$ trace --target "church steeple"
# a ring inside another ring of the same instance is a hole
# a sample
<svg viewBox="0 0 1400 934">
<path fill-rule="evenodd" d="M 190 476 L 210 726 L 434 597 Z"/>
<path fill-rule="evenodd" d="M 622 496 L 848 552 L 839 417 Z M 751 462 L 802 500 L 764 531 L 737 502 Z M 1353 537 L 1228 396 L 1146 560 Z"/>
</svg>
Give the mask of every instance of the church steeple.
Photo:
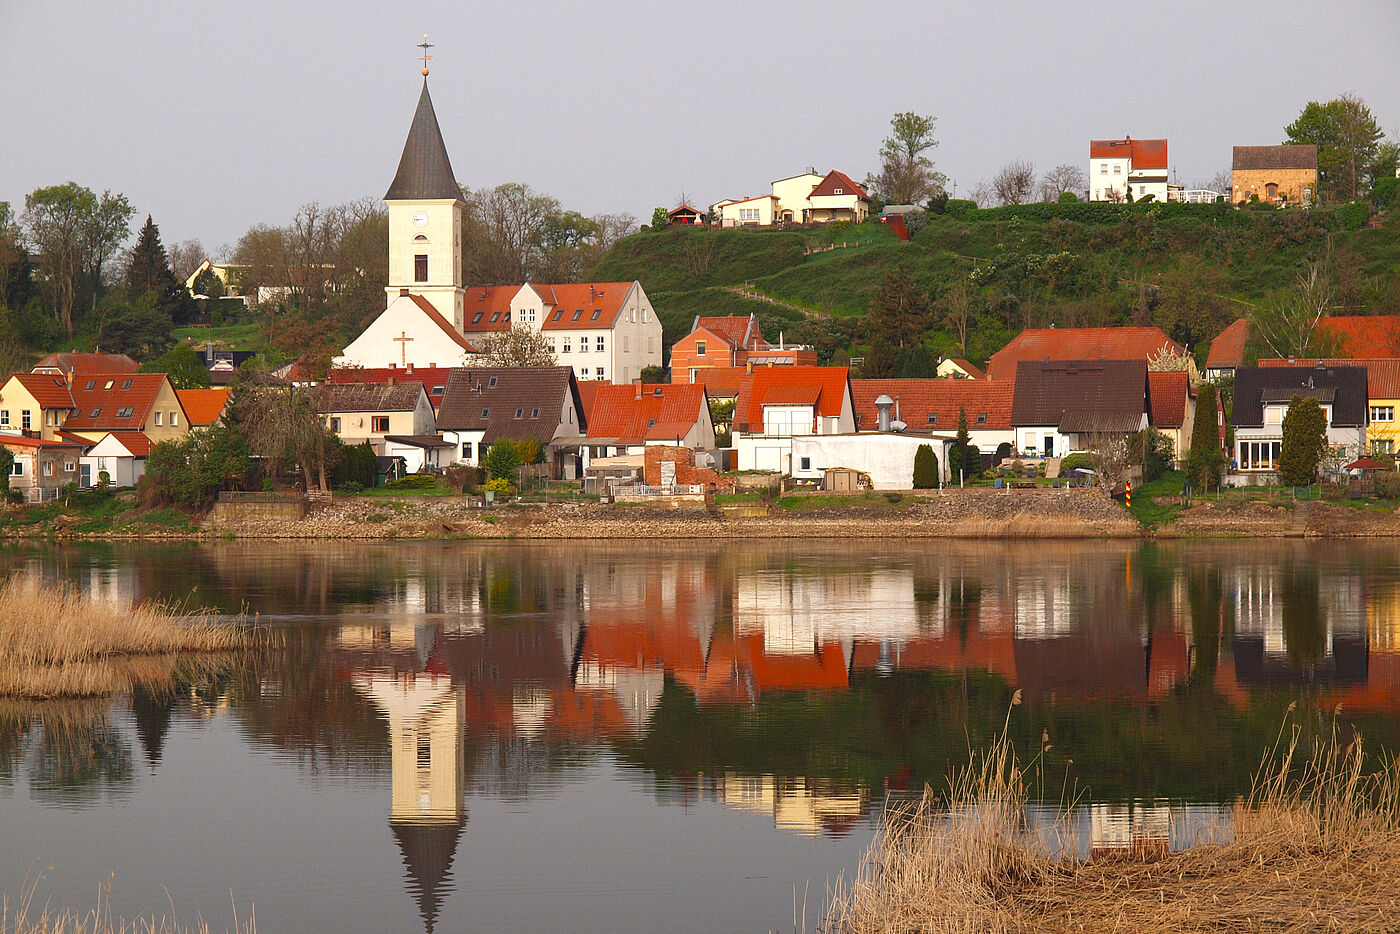
<svg viewBox="0 0 1400 934">
<path fill-rule="evenodd" d="M 389 201 L 400 200 L 440 200 L 461 198 L 435 113 L 425 77 L 417 107 L 402 154 L 397 173 L 383 200 Z"/>
</svg>

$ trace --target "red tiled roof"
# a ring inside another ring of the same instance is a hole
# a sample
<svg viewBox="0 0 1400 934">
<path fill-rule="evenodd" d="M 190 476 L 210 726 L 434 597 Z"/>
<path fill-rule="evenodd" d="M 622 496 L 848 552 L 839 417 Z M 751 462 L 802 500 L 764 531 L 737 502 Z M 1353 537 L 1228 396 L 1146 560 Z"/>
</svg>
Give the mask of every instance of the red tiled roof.
<svg viewBox="0 0 1400 934">
<path fill-rule="evenodd" d="M 16 434 L 0 433 L 0 445 L 34 448 L 57 447 L 82 447 L 79 442 L 58 441 L 33 438 Z"/>
<path fill-rule="evenodd" d="M 763 405 L 816 405 L 821 395 L 821 387 L 816 385 L 777 385 L 769 388 L 763 399 Z"/>
<path fill-rule="evenodd" d="M 119 430 L 136 431 L 143 429 L 158 394 L 167 381 L 166 374 L 107 374 L 87 379 L 75 378 L 71 390 L 77 410 L 65 421 L 65 428 L 72 431 Z M 130 416 L 118 417 L 118 412 L 126 409 L 132 410 Z"/>
<path fill-rule="evenodd" d="M 390 379 L 421 381 L 435 410 L 441 403 L 451 368 L 430 366 L 418 367 L 411 366 L 404 367 L 367 368 L 357 367 L 335 368 L 328 373 L 328 381 L 332 383 L 386 382 Z"/>
<path fill-rule="evenodd" d="M 545 300 L 545 316 L 541 327 L 545 330 L 569 330 L 585 328 L 611 329 L 621 315 L 624 303 L 632 292 L 634 282 L 560 284 L 550 285 L 530 284 Z"/>
<path fill-rule="evenodd" d="M 818 391 L 814 400 L 817 415 L 831 417 L 841 415 L 849 379 L 847 367 L 833 367 L 775 366 L 755 369 L 740 388 L 734 412 L 734 427 L 738 430 L 761 430 L 763 425 L 763 405 L 769 401 L 769 394 L 777 389 L 776 399 L 791 397 L 796 389 L 814 388 Z"/>
<path fill-rule="evenodd" d="M 611 384 L 596 380 L 589 380 L 585 381 L 576 381 L 586 422 L 590 419 L 593 403 L 600 387 Z"/>
<path fill-rule="evenodd" d="M 1150 423 L 1157 428 L 1178 428 L 1184 426 L 1187 397 L 1194 394 L 1188 374 L 1183 371 L 1156 372 L 1148 371 L 1148 398 Z"/>
<path fill-rule="evenodd" d="M 230 388 L 211 388 L 207 389 L 175 389 L 176 395 L 188 418 L 190 427 L 208 426 L 214 424 L 222 414 L 231 392 Z"/>
<path fill-rule="evenodd" d="M 965 358 L 948 358 L 947 361 L 955 365 L 966 373 L 973 379 L 986 379 L 986 372 Z"/>
<path fill-rule="evenodd" d="M 1400 358 L 1325 358 L 1321 362 L 1326 367 L 1349 366 L 1363 366 L 1367 371 L 1368 395 L 1370 399 L 1400 399 Z M 1289 366 L 1316 367 L 1319 362 L 1316 358 L 1273 358 L 1258 360 L 1259 367 L 1278 367 Z"/>
<path fill-rule="evenodd" d="M 612 439 L 629 443 L 640 443 L 644 441 L 683 438 L 705 414 L 708 402 L 703 386 L 692 384 L 669 384 L 617 385 L 596 382 L 592 403 L 585 403 L 589 438 Z"/>
<path fill-rule="evenodd" d="M 1316 331 L 1334 336 L 1340 344 L 1339 354 L 1352 358 L 1364 357 L 1369 358 L 1400 357 L 1400 315 L 1374 315 L 1370 316 L 1337 316 L 1326 318 L 1319 322 Z"/>
<path fill-rule="evenodd" d="M 1157 327 L 1108 327 L 1102 328 L 1027 329 L 991 357 L 987 373 L 991 379 L 1013 379 L 1020 361 L 1119 360 L 1146 360 L 1166 346 L 1179 355 L 1186 350 Z"/>
<path fill-rule="evenodd" d="M 919 379 L 857 379 L 851 381 L 853 404 L 859 430 L 874 431 L 878 425 L 878 413 L 874 400 L 886 394 L 897 402 L 890 417 L 904 422 L 913 430 L 956 431 L 961 411 L 966 411 L 970 428 L 989 430 L 1009 430 L 1015 380 Z M 984 421 L 978 422 L 981 415 L 987 416 Z"/>
<path fill-rule="evenodd" d="M 72 408 L 74 403 L 67 381 L 63 376 L 56 376 L 44 373 L 31 373 L 29 374 L 16 374 L 14 378 L 31 394 L 42 409 Z"/>
<path fill-rule="evenodd" d="M 1245 348 L 1250 332 L 1248 320 L 1242 317 L 1232 323 L 1216 336 L 1210 345 L 1206 368 L 1211 369 L 1231 368 L 1243 365 Z"/>
<path fill-rule="evenodd" d="M 109 354 L 97 352 L 73 352 L 52 353 L 44 358 L 33 368 L 35 372 L 43 370 L 55 370 L 64 374 L 72 371 L 75 375 L 124 374 L 137 372 L 139 368 L 138 362 L 126 354 Z"/>
<path fill-rule="evenodd" d="M 1168 169 L 1168 141 L 1164 139 L 1135 140 L 1128 137 L 1122 140 L 1090 140 L 1091 158 L 1129 158 L 1131 169 Z"/>
<path fill-rule="evenodd" d="M 504 330 L 510 328 L 510 314 L 511 302 L 522 286 L 516 285 L 507 286 L 479 286 L 466 289 L 464 297 L 464 318 L 463 327 L 465 331 Z"/>
<path fill-rule="evenodd" d="M 108 435 L 114 438 L 135 457 L 148 457 L 154 444 L 147 435 L 142 432 L 109 432 Z"/>
<path fill-rule="evenodd" d="M 711 317 L 697 316 L 693 324 L 692 333 L 703 328 L 727 341 L 731 347 L 751 350 L 764 343 L 757 320 L 752 316 L 715 316 Z"/>
<path fill-rule="evenodd" d="M 839 196 L 854 194 L 859 198 L 868 200 L 868 195 L 862 187 L 842 172 L 832 169 L 813 189 L 808 197 Z M 839 195 L 837 189 L 841 190 Z"/>
<path fill-rule="evenodd" d="M 747 367 L 698 367 L 693 383 L 704 386 L 710 398 L 731 398 L 737 396 L 749 374 Z"/>
</svg>

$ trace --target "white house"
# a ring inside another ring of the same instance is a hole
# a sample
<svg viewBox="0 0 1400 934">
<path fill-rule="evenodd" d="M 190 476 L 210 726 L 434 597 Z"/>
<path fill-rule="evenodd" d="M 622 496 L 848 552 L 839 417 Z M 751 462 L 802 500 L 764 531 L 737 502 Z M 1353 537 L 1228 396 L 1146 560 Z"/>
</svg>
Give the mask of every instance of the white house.
<svg viewBox="0 0 1400 934">
<path fill-rule="evenodd" d="M 859 184 L 840 171 L 832 170 L 822 177 L 810 166 L 804 173 L 774 181 L 771 194 L 721 201 L 712 206 L 712 215 L 722 227 L 767 226 L 777 223 L 822 223 L 841 220 L 859 223 L 869 216 L 869 196 Z"/>
<path fill-rule="evenodd" d="M 820 480 L 828 468 L 847 467 L 868 473 L 874 490 L 907 490 L 913 488 L 914 459 L 919 446 L 927 445 L 932 449 L 940 466 L 938 474 L 943 475 L 944 451 L 952 437 L 896 433 L 862 433 L 857 434 L 796 436 L 792 440 L 792 476 L 797 479 Z"/>
<path fill-rule="evenodd" d="M 1019 453 L 1034 456 L 1056 457 L 1090 448 L 1098 438 L 1127 435 L 1147 427 L 1149 419 L 1147 365 L 1145 360 L 1099 360 L 1077 361 L 1020 361 L 1017 366 L 1010 419 Z"/>
<path fill-rule="evenodd" d="M 104 471 L 112 487 L 133 487 L 144 473 L 146 462 L 152 447 L 152 441 L 142 432 L 108 432 L 80 458 L 80 485 L 86 487 L 98 484 Z"/>
<path fill-rule="evenodd" d="M 758 369 L 744 379 L 737 398 L 733 418 L 732 442 L 739 470 L 771 470 L 787 474 L 792 472 L 792 441 L 794 436 L 851 434 L 856 430 L 848 369 L 841 367 L 785 366 Z"/>
<path fill-rule="evenodd" d="M 1150 195 L 1158 202 L 1167 202 L 1168 180 L 1168 143 L 1166 139 L 1133 140 L 1130 136 L 1120 140 L 1090 140 L 1089 201 L 1120 202 L 1130 200 L 1139 201 Z"/>
<path fill-rule="evenodd" d="M 1011 412 L 1015 381 L 959 378 L 851 380 L 857 431 L 872 432 L 879 430 L 878 397 L 887 396 L 892 400 L 890 420 L 913 433 L 924 432 L 955 436 L 961 419 L 965 414 L 970 443 L 976 446 L 981 454 L 993 455 L 1004 445 L 1015 448 L 1015 434 L 1011 424 Z M 940 465 L 946 462 L 938 448 Z"/>
<path fill-rule="evenodd" d="M 1270 483 L 1275 481 L 1282 447 L 1282 421 L 1294 396 L 1315 399 L 1324 413 L 1328 446 L 1337 454 L 1340 463 L 1346 463 L 1365 453 L 1367 427 L 1369 422 L 1368 373 L 1365 366 L 1306 366 L 1236 367 L 1232 420 L 1235 431 L 1235 461 L 1239 475 L 1249 483 Z"/>
</svg>

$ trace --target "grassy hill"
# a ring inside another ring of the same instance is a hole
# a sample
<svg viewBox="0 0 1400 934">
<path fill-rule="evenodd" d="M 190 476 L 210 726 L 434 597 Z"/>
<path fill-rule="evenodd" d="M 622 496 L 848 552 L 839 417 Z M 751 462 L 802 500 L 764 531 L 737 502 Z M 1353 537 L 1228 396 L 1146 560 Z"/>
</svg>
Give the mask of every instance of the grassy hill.
<svg viewBox="0 0 1400 934">
<path fill-rule="evenodd" d="M 766 334 L 815 343 L 824 356 L 867 343 L 865 314 L 883 279 L 896 269 L 908 273 L 934 300 L 938 310 L 926 340 L 937 353 L 961 353 L 956 339 L 942 323 L 951 293 L 961 287 L 969 293 L 971 312 L 966 354 L 980 363 L 1023 327 L 1154 323 L 1202 354 L 1215 334 L 1273 289 L 1289 286 L 1304 262 L 1325 259 L 1337 282 L 1340 314 L 1400 312 L 1400 213 L 1370 218 L 1357 204 L 1306 211 L 1238 210 L 1226 205 L 1144 204 L 1038 204 L 977 211 L 953 201 L 954 212 L 931 216 L 910 242 L 902 242 L 879 223 L 795 231 L 673 229 L 640 233 L 622 240 L 589 275 L 596 280 L 641 280 L 663 323 L 667 345 L 687 332 L 695 314 L 757 314 Z"/>
</svg>

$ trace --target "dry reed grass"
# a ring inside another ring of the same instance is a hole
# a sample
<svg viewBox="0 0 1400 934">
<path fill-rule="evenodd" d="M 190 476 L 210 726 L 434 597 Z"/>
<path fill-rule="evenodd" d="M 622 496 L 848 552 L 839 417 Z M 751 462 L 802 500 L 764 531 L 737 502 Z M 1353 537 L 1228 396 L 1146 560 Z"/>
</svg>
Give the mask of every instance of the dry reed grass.
<svg viewBox="0 0 1400 934">
<path fill-rule="evenodd" d="M 22 893 L 13 905 L 8 896 L 0 900 L 0 934 L 210 934 L 211 928 L 201 917 L 192 924 L 179 922 L 172 904 L 170 914 L 165 916 L 149 915 L 130 920 L 112 916 L 110 897 L 110 882 L 100 886 L 96 907 L 85 912 L 72 909 L 56 909 L 47 904 L 35 905 L 35 896 L 43 877 L 41 873 L 25 880 Z M 254 912 L 245 921 L 238 918 L 238 905 L 234 904 L 234 927 L 226 930 L 236 934 L 256 934 L 256 917 Z"/>
<path fill-rule="evenodd" d="M 0 695 L 40 698 L 107 695 L 136 683 L 166 684 L 191 655 L 229 651 L 247 645 L 248 637 L 246 630 L 217 623 L 209 613 L 188 614 L 183 607 L 160 604 L 117 607 L 80 594 L 71 587 L 42 586 L 12 579 L 0 588 Z"/>
<path fill-rule="evenodd" d="M 1360 738 L 1344 744 L 1335 729 L 1305 754 L 1296 727 L 1266 755 L 1249 797 L 1234 804 L 1234 838 L 1169 854 L 1083 861 L 1056 858 L 1056 840 L 1027 832 L 1024 815 L 1027 793 L 1023 770 L 1005 737 L 953 779 L 943 795 L 927 789 L 916 807 L 892 812 L 852 881 L 836 886 L 823 929 L 834 934 L 874 932 L 1124 932 L 1159 933 L 1236 931 L 1302 932 L 1307 931 L 1394 932 L 1400 926 L 1400 762 L 1389 756 L 1379 768 L 1367 768 Z"/>
</svg>

